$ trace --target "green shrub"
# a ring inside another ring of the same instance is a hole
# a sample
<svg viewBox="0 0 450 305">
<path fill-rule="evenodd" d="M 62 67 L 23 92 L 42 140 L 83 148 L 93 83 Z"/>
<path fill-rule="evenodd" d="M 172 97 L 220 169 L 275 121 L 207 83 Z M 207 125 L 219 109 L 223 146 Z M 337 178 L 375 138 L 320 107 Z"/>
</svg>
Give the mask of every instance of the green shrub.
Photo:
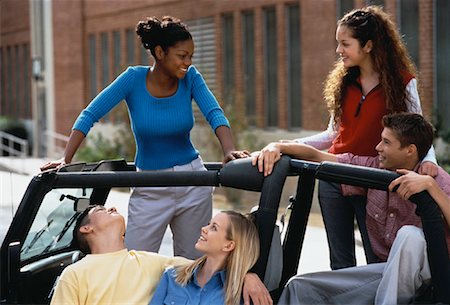
<svg viewBox="0 0 450 305">
<path fill-rule="evenodd" d="M 93 134 L 89 139 L 89 143 L 79 149 L 75 156 L 75 161 L 92 162 L 103 160 L 118 159 L 124 159 L 128 161 L 134 161 L 135 149 L 134 139 L 131 131 L 121 129 L 115 137 L 111 140 L 105 138 L 101 133 Z"/>
<path fill-rule="evenodd" d="M 128 161 L 133 161 L 134 159 L 136 147 L 133 134 L 131 130 L 127 108 L 125 103 L 121 102 L 118 106 L 113 109 L 110 114 L 114 119 L 121 126 L 116 133 L 112 140 L 104 137 L 101 133 L 93 134 L 89 134 L 87 144 L 79 149 L 74 160 L 86 162 L 94 162 L 102 160 L 119 159 L 124 159 Z"/>
<path fill-rule="evenodd" d="M 0 130 L 20 138 L 23 139 L 28 139 L 28 135 L 27 131 L 23 122 L 19 120 L 6 117 L 0 117 Z"/>
</svg>

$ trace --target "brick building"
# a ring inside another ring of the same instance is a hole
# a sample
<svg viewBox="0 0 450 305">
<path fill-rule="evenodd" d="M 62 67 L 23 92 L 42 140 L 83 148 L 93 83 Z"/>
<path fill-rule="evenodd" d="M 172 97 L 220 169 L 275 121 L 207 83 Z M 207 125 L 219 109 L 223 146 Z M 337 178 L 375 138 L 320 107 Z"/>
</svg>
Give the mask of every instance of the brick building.
<svg viewBox="0 0 450 305">
<path fill-rule="evenodd" d="M 429 118 L 439 112 L 444 128 L 450 128 L 450 123 L 446 118 L 450 116 L 450 33 L 450 0 L 393 0 L 375 1 L 351 0 L 106 0 L 0 0 L 0 20 L 1 99 L 0 116 L 7 116 L 23 120 L 28 124 L 38 142 L 45 141 L 41 134 L 42 130 L 68 135 L 76 117 L 95 95 L 129 65 L 148 64 L 150 59 L 135 35 L 134 28 L 137 22 L 148 16 L 174 15 L 188 24 L 193 34 L 196 47 L 194 61 L 223 106 L 235 112 L 238 117 L 245 118 L 246 125 L 271 130 L 320 130 L 325 128 L 328 116 L 322 97 L 323 82 L 335 59 L 335 34 L 336 20 L 350 9 L 372 3 L 383 5 L 396 21 L 405 38 L 411 55 L 418 66 L 424 112 Z M 119 120 L 113 114 L 104 120 Z"/>
</svg>

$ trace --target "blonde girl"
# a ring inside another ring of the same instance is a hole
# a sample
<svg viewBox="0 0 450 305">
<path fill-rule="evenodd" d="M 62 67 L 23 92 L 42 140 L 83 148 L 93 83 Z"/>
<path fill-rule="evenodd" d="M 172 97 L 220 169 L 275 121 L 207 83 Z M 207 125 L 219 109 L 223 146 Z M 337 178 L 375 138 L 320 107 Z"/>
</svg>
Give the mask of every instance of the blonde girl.
<svg viewBox="0 0 450 305">
<path fill-rule="evenodd" d="M 198 259 L 188 264 L 169 269 L 165 272 L 155 293 L 150 305 L 163 304 L 176 304 L 178 300 L 184 300 L 183 304 L 204 304 L 212 305 L 219 304 L 236 305 L 240 304 L 244 277 L 256 261 L 259 255 L 259 242 L 258 233 L 253 222 L 245 216 L 237 212 L 231 211 L 223 211 L 212 218 L 211 222 L 201 230 L 201 234 L 195 246 L 204 255 Z"/>
</svg>

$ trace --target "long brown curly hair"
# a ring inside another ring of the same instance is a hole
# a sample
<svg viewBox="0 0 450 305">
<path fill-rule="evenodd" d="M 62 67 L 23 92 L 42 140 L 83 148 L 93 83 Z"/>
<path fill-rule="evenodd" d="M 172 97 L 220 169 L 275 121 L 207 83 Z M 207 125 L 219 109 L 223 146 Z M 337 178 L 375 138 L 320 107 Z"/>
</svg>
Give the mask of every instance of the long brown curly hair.
<svg viewBox="0 0 450 305">
<path fill-rule="evenodd" d="M 373 45 L 372 51 L 370 52 L 375 71 L 379 73 L 379 77 L 380 85 L 384 88 L 386 99 L 386 107 L 392 112 L 400 112 L 407 111 L 407 104 L 411 100 L 406 91 L 403 77 L 406 72 L 414 76 L 417 75 L 415 66 L 412 61 L 401 38 L 396 26 L 387 13 L 383 11 L 381 7 L 377 6 L 368 6 L 364 8 L 352 10 L 341 18 L 337 23 L 338 27 L 343 26 L 347 27 L 351 32 L 353 38 L 357 39 L 361 47 L 364 47 L 370 39 Z M 342 103 L 346 88 L 349 84 L 354 83 L 360 74 L 360 70 L 358 66 L 345 68 L 343 63 L 340 59 L 336 61 L 333 69 L 329 74 L 326 80 L 324 88 L 324 97 L 330 112 L 334 117 L 335 124 L 338 123 L 342 115 Z"/>
</svg>

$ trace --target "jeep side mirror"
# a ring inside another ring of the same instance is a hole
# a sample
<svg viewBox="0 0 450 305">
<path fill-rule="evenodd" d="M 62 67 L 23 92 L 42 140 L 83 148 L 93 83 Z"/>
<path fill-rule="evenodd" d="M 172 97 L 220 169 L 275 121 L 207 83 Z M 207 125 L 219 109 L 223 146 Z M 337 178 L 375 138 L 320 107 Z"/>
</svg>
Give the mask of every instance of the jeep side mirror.
<svg viewBox="0 0 450 305">
<path fill-rule="evenodd" d="M 78 198 L 78 199 L 74 201 L 74 211 L 81 213 L 89 207 L 90 203 L 90 199 L 88 198 Z"/>
</svg>

